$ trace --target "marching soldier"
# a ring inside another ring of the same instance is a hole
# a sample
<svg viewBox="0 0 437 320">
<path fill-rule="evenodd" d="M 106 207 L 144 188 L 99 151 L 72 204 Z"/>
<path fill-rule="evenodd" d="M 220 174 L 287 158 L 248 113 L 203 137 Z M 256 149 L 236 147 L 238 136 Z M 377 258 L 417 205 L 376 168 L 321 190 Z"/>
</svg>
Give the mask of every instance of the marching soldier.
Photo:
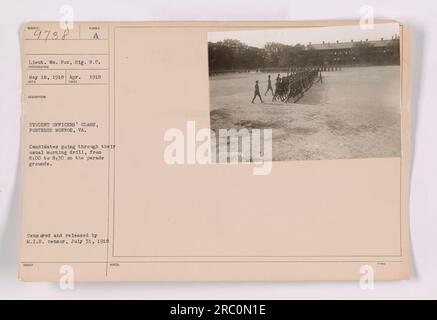
<svg viewBox="0 0 437 320">
<path fill-rule="evenodd" d="M 267 94 L 269 91 L 270 90 L 272 94 L 273 97 L 274 94 L 271 81 L 271 77 L 272 76 L 268 75 L 268 87 L 265 93 L 265 96 L 267 96 Z"/>
<path fill-rule="evenodd" d="M 252 103 L 254 103 L 255 98 L 258 96 L 261 101 L 262 104 L 263 102 L 263 101 L 260 94 L 258 80 L 256 80 L 255 85 L 254 89 L 255 88 L 254 96 L 252 100 Z"/>
</svg>

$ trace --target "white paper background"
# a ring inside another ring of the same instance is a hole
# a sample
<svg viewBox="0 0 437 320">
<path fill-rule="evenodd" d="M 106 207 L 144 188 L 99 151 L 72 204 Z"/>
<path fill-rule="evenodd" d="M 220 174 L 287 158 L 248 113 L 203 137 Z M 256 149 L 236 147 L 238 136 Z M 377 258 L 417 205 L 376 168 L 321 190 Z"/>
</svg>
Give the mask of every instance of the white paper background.
<svg viewBox="0 0 437 320">
<path fill-rule="evenodd" d="M 41 0 L 3 1 L 0 13 L 0 233 L 0 298 L 48 298 L 59 299 L 118 298 L 129 299 L 286 299 L 329 298 L 338 299 L 437 298 L 437 174 L 437 91 L 436 86 L 437 18 L 437 2 L 433 0 L 365 0 L 278 0 L 274 1 L 232 0 L 153 0 L 147 1 L 81 0 L 73 1 Z M 411 108 L 412 116 L 411 130 L 412 142 L 411 196 L 410 213 L 413 254 L 413 277 L 411 281 L 397 282 L 377 282 L 374 290 L 360 290 L 358 282 L 218 283 L 151 284 L 147 283 L 91 284 L 76 284 L 75 290 L 63 291 L 55 284 L 33 283 L 20 283 L 17 278 L 19 229 L 19 189 L 18 174 L 21 82 L 19 28 L 23 22 L 33 20 L 58 20 L 62 15 L 59 10 L 64 5 L 73 6 L 75 19 L 92 21 L 99 20 L 137 21 L 150 20 L 279 20 L 360 19 L 360 7 L 367 4 L 374 8 L 375 17 L 396 19 L 412 27 L 412 73 L 413 91 Z"/>
</svg>

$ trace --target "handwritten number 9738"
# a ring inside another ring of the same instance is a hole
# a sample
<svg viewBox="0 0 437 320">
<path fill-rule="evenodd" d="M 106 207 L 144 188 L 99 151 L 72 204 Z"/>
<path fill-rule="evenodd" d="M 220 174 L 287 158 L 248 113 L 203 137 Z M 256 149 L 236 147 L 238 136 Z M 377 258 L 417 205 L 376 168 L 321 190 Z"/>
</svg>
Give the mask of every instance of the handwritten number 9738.
<svg viewBox="0 0 437 320">
<path fill-rule="evenodd" d="M 55 31 L 49 30 L 42 30 L 38 28 L 39 29 L 35 29 L 34 36 L 36 40 L 45 40 L 43 41 L 52 40 L 65 40 L 67 37 L 69 33 L 69 29 L 62 30 L 62 32 Z"/>
</svg>

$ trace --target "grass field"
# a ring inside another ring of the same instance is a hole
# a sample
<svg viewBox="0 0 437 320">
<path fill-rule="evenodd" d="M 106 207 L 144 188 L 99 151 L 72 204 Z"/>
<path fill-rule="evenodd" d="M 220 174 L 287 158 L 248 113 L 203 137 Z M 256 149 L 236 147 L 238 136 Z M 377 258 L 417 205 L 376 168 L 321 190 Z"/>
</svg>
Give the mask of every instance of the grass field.
<svg viewBox="0 0 437 320">
<path fill-rule="evenodd" d="M 210 77 L 210 93 L 211 129 L 269 128 L 273 129 L 273 160 L 345 159 L 352 158 L 398 157 L 401 151 L 400 130 L 400 66 L 384 66 L 380 67 L 347 68 L 340 71 L 322 73 L 324 83 L 315 83 L 312 87 L 297 104 L 273 102 L 271 95 L 263 96 L 267 86 L 267 73 L 251 73 L 229 74 Z M 262 105 L 257 97 L 255 104 L 251 104 L 255 80 L 259 80 L 261 94 L 265 103 Z M 277 74 L 272 74 L 273 80 Z"/>
</svg>

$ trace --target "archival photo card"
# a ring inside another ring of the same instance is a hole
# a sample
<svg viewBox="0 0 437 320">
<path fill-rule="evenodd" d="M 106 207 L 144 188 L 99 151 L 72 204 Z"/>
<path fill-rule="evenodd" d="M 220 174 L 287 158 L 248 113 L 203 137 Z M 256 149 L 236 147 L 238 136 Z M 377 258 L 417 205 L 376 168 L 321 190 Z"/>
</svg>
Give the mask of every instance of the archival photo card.
<svg viewBox="0 0 437 320">
<path fill-rule="evenodd" d="M 410 39 L 408 27 L 386 20 L 378 20 L 362 29 L 358 21 L 121 22 L 75 22 L 74 29 L 63 30 L 57 22 L 30 22 L 23 26 L 21 37 L 23 83 L 21 165 L 21 226 L 19 276 L 21 280 L 62 282 L 67 278 L 76 281 L 234 281 L 361 280 L 369 273 L 376 280 L 397 280 L 410 278 L 409 203 L 409 93 Z M 169 92 L 169 78 L 173 85 Z"/>
</svg>

